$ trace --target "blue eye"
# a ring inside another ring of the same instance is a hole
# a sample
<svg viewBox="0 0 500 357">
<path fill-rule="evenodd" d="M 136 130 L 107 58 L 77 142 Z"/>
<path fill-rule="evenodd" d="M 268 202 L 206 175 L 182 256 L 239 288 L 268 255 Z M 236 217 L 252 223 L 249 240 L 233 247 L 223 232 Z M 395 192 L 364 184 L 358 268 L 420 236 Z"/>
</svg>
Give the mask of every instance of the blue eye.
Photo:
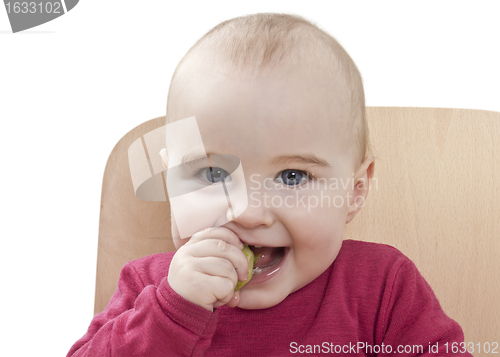
<svg viewBox="0 0 500 357">
<path fill-rule="evenodd" d="M 309 178 L 308 177 L 308 173 L 300 170 L 291 169 L 287 169 L 287 170 L 282 171 L 280 177 L 284 184 L 288 185 L 289 186 L 295 186 L 302 183 L 305 179 L 306 182 Z"/>
<path fill-rule="evenodd" d="M 207 180 L 212 183 L 216 183 L 231 181 L 231 177 L 228 172 L 223 169 L 215 167 L 210 167 L 202 170 L 202 171 L 205 170 L 205 175 L 204 175 Z"/>
</svg>

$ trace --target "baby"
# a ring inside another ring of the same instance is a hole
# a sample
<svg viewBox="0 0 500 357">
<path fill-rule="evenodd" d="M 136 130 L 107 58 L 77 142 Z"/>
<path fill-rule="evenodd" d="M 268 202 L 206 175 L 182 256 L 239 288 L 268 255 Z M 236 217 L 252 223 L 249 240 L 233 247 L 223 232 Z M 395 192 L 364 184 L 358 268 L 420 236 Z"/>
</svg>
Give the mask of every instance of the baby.
<svg viewBox="0 0 500 357">
<path fill-rule="evenodd" d="M 374 170 L 374 156 L 370 148 L 361 75 L 350 57 L 335 39 L 300 16 L 281 14 L 255 14 L 226 21 L 213 28 L 190 49 L 175 71 L 169 91 L 167 109 L 167 150 L 161 151 L 172 209 L 172 234 L 177 251 L 149 256 L 126 264 L 122 270 L 117 289 L 106 309 L 94 317 L 87 333 L 70 349 L 69 356 L 284 356 L 296 353 L 365 356 L 403 355 L 408 356 L 453 355 L 450 345 L 463 342 L 463 333 L 459 325 L 444 313 L 431 289 L 410 260 L 397 250 L 386 245 L 343 239 L 344 228 L 363 206 Z M 249 279 L 249 262 L 242 250 L 247 244 L 256 258 L 251 280 L 235 292 L 236 283 Z M 197 146 L 202 155 L 196 159 L 189 150 Z M 196 199 L 184 199 L 191 192 Z"/>
</svg>

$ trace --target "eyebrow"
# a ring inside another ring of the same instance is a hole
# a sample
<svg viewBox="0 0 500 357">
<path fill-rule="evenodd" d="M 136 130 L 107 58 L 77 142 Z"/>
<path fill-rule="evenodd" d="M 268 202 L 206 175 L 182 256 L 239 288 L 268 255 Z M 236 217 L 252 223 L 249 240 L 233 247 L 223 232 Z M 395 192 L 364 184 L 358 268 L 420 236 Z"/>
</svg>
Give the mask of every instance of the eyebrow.
<svg viewBox="0 0 500 357">
<path fill-rule="evenodd" d="M 305 154 L 283 155 L 275 157 L 268 162 L 272 165 L 285 164 L 299 163 L 306 164 L 310 164 L 323 167 L 332 167 L 327 161 L 323 159 L 318 157 L 314 154 L 310 153 Z"/>
<path fill-rule="evenodd" d="M 198 162 L 203 160 L 207 161 L 210 166 L 212 161 L 211 158 L 211 154 L 215 157 L 217 162 L 224 164 L 231 164 L 235 162 L 226 156 L 212 152 L 205 152 L 207 153 L 199 152 L 190 152 L 183 156 L 181 160 L 181 165 L 185 165 L 187 166 L 194 167 Z"/>
<path fill-rule="evenodd" d="M 270 165 L 289 164 L 295 163 L 302 164 L 308 164 L 323 167 L 332 167 L 327 161 L 323 159 L 318 157 L 312 153 L 307 153 L 305 154 L 283 155 L 272 158 L 269 162 Z M 192 152 L 194 153 L 189 153 L 184 156 L 181 161 L 182 165 L 195 161 L 206 159 L 209 159 L 206 157 L 216 153 L 208 152 L 206 154 L 197 152 Z"/>
<path fill-rule="evenodd" d="M 213 153 L 206 153 L 196 152 L 192 152 L 183 156 L 181 160 L 181 165 L 184 165 L 192 161 L 196 161 L 204 159 L 208 159 L 207 156 Z"/>
</svg>

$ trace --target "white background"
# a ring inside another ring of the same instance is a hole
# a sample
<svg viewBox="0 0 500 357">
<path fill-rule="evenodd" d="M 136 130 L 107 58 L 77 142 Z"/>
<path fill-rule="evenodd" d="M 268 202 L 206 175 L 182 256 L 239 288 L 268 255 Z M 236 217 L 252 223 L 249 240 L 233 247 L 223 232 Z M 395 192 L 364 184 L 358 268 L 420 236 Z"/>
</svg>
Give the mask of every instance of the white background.
<svg viewBox="0 0 500 357">
<path fill-rule="evenodd" d="M 165 113 L 168 85 L 177 63 L 196 40 L 219 22 L 233 17 L 256 12 L 287 12 L 304 16 L 337 38 L 357 64 L 363 76 L 368 106 L 454 107 L 500 111 L 500 2 L 494 1 L 307 1 L 123 1 L 114 0 L 100 1 L 82 0 L 69 13 L 51 22 L 17 34 L 12 34 L 5 9 L 0 7 L 0 26 L 1 224 L 1 315 L 0 354 L 4 356 L 65 356 L 72 344 L 84 334 L 93 316 L 98 231 L 102 178 L 108 155 L 120 138 L 137 125 Z"/>
</svg>

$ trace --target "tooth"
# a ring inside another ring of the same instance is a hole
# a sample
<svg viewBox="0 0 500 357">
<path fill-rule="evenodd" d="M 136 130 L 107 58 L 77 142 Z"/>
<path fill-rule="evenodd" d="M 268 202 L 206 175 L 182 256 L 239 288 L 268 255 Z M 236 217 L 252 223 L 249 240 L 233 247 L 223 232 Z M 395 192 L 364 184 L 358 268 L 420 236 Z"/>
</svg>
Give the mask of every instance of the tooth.
<svg viewBox="0 0 500 357">
<path fill-rule="evenodd" d="M 262 248 L 262 246 L 253 246 L 256 248 Z"/>
</svg>

